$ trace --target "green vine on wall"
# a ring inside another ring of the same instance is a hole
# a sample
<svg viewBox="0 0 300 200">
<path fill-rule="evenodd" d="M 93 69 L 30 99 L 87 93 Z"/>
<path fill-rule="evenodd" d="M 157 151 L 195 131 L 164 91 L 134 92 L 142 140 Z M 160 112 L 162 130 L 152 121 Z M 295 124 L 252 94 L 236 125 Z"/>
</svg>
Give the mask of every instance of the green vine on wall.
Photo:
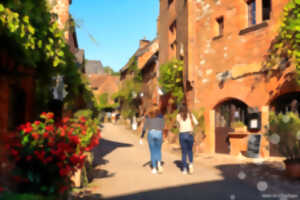
<svg viewBox="0 0 300 200">
<path fill-rule="evenodd" d="M 21 2 L 19 1 L 14 1 L 14 4 L 8 3 L 6 8 L 4 4 L 0 4 L 0 30 L 5 33 L 16 42 L 18 43 L 20 47 L 27 59 L 25 60 L 27 65 L 35 67 L 38 67 L 38 65 L 41 61 L 49 63 L 54 67 L 61 65 L 66 65 L 65 58 L 65 51 L 66 43 L 63 37 L 63 32 L 58 27 L 58 22 L 51 20 L 51 16 L 46 7 L 46 2 L 42 1 L 44 5 L 40 3 L 37 6 L 41 9 L 40 13 L 34 12 L 37 15 L 29 14 L 30 11 L 35 11 L 38 9 L 32 9 L 30 5 L 36 6 L 36 2 L 26 0 L 28 1 Z M 42 11 L 44 15 L 42 18 Z"/>
<path fill-rule="evenodd" d="M 292 61 L 296 66 L 297 81 L 300 85 L 299 75 L 300 77 L 300 16 L 300 0 L 291 0 L 284 9 L 284 17 L 278 35 L 273 42 L 269 51 L 269 54 L 267 58 L 266 65 L 267 68 L 272 68 L 279 65 L 288 63 L 288 61 Z"/>
<path fill-rule="evenodd" d="M 130 118 L 134 116 L 138 111 L 138 97 L 142 90 L 142 74 L 140 69 L 138 69 L 137 60 L 137 58 L 138 57 L 134 56 L 129 60 L 128 64 L 128 68 L 127 72 L 128 78 L 131 74 L 133 76 L 129 78 L 122 83 L 121 87 L 117 95 L 114 95 L 120 99 L 121 111 L 122 116 L 126 118 Z"/>
<path fill-rule="evenodd" d="M 84 99 L 86 103 L 90 103 L 88 99 L 93 96 L 87 86 L 87 82 L 83 78 L 76 63 L 76 60 L 67 43 L 64 37 L 65 30 L 70 29 L 72 25 L 68 23 L 65 28 L 60 29 L 54 15 L 50 13 L 50 8 L 47 0 L 3 0 L 0 4 L 0 27 L 1 49 L 9 52 L 10 57 L 19 64 L 29 67 L 34 68 L 36 80 L 36 101 L 39 108 L 36 110 L 41 110 L 46 107 L 50 99 L 53 98 L 51 90 L 54 84 L 53 77 L 59 75 L 63 76 L 64 81 L 68 95 L 64 100 L 70 104 L 76 104 L 74 99 L 79 97 Z"/>
<path fill-rule="evenodd" d="M 159 83 L 162 89 L 165 94 L 171 94 L 172 97 L 174 97 L 176 102 L 179 103 L 183 101 L 184 95 L 183 74 L 183 61 L 174 59 L 174 60 L 160 66 L 160 68 Z"/>
</svg>

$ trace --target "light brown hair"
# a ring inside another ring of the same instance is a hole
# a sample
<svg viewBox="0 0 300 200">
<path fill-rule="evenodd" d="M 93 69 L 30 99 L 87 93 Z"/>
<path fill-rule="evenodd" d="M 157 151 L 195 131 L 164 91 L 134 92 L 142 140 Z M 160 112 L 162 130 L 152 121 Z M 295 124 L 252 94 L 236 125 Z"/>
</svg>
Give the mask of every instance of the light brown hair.
<svg viewBox="0 0 300 200">
<path fill-rule="evenodd" d="M 149 117 L 153 118 L 159 115 L 160 113 L 160 109 L 158 105 L 154 104 L 155 105 L 152 105 L 149 109 L 147 113 Z"/>
</svg>

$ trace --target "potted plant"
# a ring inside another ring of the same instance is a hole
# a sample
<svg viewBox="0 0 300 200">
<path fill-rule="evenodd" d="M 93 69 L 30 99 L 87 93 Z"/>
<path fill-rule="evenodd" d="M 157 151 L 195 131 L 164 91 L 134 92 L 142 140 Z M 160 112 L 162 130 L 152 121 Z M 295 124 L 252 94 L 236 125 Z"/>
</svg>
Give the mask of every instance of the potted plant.
<svg viewBox="0 0 300 200">
<path fill-rule="evenodd" d="M 10 160 L 16 164 L 12 170 L 12 179 L 16 185 L 16 192 L 23 194 L 24 193 L 38 194 L 44 196 L 57 196 L 57 199 L 66 199 L 72 186 L 71 178 L 74 173 L 82 168 L 86 159 L 85 153 L 88 152 L 99 143 L 100 135 L 100 131 L 95 121 L 84 117 L 64 118 L 61 123 L 54 124 L 54 117 L 53 113 L 41 113 L 41 120 L 25 124 L 20 126 L 20 130 L 16 134 L 13 142 L 6 145 Z"/>
<path fill-rule="evenodd" d="M 206 136 L 205 133 L 205 123 L 204 112 L 204 108 L 199 108 L 201 109 L 193 110 L 192 112 L 194 116 L 195 116 L 198 122 L 198 126 L 197 124 L 194 128 L 194 139 L 195 143 L 194 147 L 194 151 L 196 154 L 201 152 L 204 151 L 202 143 Z"/>
<path fill-rule="evenodd" d="M 277 148 L 279 153 L 287 159 L 284 162 L 286 166 L 286 171 L 287 175 L 293 178 L 300 178 L 300 119 L 297 115 L 293 113 L 281 114 L 276 115 L 273 111 L 270 115 L 270 120 L 269 127 L 267 127 L 267 132 L 266 134 L 270 142 Z"/>
<path fill-rule="evenodd" d="M 235 131 L 236 132 L 246 132 L 247 130 L 247 128 L 245 124 L 241 121 L 236 121 L 231 123 L 231 129 L 232 127 Z"/>
</svg>

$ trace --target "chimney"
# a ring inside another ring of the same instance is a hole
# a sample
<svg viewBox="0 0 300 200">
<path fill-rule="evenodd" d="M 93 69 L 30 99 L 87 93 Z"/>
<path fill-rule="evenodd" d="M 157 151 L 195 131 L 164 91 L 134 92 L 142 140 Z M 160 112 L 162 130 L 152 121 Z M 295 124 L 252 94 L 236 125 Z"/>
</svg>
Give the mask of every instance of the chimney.
<svg viewBox="0 0 300 200">
<path fill-rule="evenodd" d="M 150 41 L 148 39 L 147 41 L 145 37 L 144 39 L 140 40 L 140 49 L 141 49 L 148 45 L 149 43 L 150 45 Z"/>
</svg>

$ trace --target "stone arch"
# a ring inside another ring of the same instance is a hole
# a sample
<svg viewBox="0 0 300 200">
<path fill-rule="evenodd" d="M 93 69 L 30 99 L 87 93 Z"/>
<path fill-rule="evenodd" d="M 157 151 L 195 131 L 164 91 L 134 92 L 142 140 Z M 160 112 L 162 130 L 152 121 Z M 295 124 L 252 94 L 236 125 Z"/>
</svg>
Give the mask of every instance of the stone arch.
<svg viewBox="0 0 300 200">
<path fill-rule="evenodd" d="M 230 147 L 228 133 L 234 131 L 231 127 L 231 123 L 235 121 L 241 121 L 246 124 L 247 123 L 246 118 L 248 110 L 248 105 L 242 101 L 236 98 L 232 98 L 228 97 L 229 98 L 224 98 L 224 99 L 214 106 L 215 114 L 215 148 L 215 152 L 218 153 L 229 154 L 230 152 Z"/>
<path fill-rule="evenodd" d="M 282 93 L 273 97 L 274 98 L 270 99 L 269 103 L 271 110 L 275 111 L 277 113 L 282 113 L 291 112 L 300 113 L 300 91 L 299 91 L 295 90 L 297 91 L 292 91 L 284 93 Z"/>
</svg>

